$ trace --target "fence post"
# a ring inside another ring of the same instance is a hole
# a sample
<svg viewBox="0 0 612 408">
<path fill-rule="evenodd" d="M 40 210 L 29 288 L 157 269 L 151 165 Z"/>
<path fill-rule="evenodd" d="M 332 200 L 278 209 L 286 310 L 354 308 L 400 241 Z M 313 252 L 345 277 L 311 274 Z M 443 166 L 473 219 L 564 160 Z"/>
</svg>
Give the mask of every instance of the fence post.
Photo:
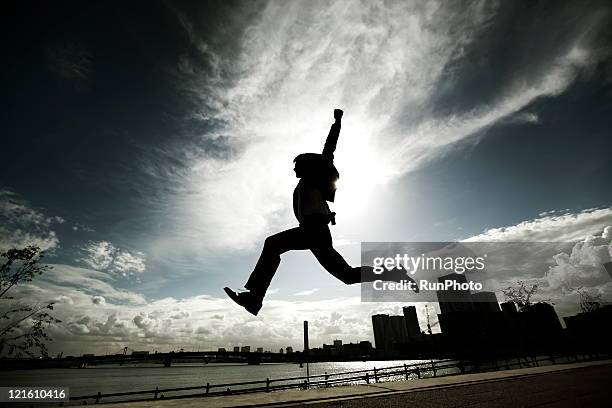
<svg viewBox="0 0 612 408">
<path fill-rule="evenodd" d="M 266 379 L 266 392 L 270 392 L 269 388 L 270 386 L 270 381 L 269 377 L 267 378 Z"/>
<path fill-rule="evenodd" d="M 367 384 L 371 384 L 370 383 L 369 373 L 367 371 L 365 375 L 365 380 Z"/>
<path fill-rule="evenodd" d="M 418 378 L 419 379 L 421 379 L 421 373 L 419 365 L 418 367 L 417 365 L 416 370 Z"/>
<path fill-rule="evenodd" d="M 98 404 L 100 400 L 101 396 L 101 392 L 99 391 L 97 394 L 95 402 L 95 404 Z"/>
<path fill-rule="evenodd" d="M 409 375 L 407 367 L 405 363 L 404 364 L 405 379 L 407 380 L 409 379 Z"/>
<path fill-rule="evenodd" d="M 557 364 L 556 363 L 554 356 L 550 355 L 550 360 L 553 365 Z"/>
<path fill-rule="evenodd" d="M 376 384 L 378 382 L 378 378 L 377 371 L 376 367 L 374 367 L 374 376 Z"/>
<path fill-rule="evenodd" d="M 433 360 L 431 363 L 432 366 L 433 376 L 436 377 L 436 370 L 435 363 Z"/>
<path fill-rule="evenodd" d="M 461 373 L 464 374 L 465 372 L 465 367 L 463 362 L 462 360 L 458 363 L 458 367 Z"/>
<path fill-rule="evenodd" d="M 157 400 L 158 396 L 158 393 L 159 389 L 160 388 L 156 387 L 154 395 L 154 400 Z"/>
<path fill-rule="evenodd" d="M 329 387 L 328 381 L 329 377 L 328 373 L 326 371 L 325 373 L 325 386 L 326 388 Z"/>
<path fill-rule="evenodd" d="M 206 387 L 206 395 L 208 395 L 210 390 L 210 384 L 211 383 L 207 382 Z"/>
</svg>

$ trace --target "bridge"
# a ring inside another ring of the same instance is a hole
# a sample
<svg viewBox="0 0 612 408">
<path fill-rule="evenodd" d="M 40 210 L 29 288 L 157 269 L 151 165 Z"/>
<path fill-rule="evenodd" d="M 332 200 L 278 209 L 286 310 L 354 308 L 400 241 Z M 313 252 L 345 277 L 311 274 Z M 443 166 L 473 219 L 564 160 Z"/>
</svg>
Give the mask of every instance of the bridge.
<svg viewBox="0 0 612 408">
<path fill-rule="evenodd" d="M 268 352 L 261 353 L 257 352 L 211 351 L 187 352 L 171 352 L 147 354 L 139 353 L 128 354 L 128 347 L 115 354 L 71 356 L 41 359 L 3 359 L 0 364 L 2 370 L 56 368 L 65 368 L 74 367 L 85 368 L 89 366 L 110 365 L 114 364 L 119 365 L 140 364 L 144 363 L 159 364 L 170 368 L 173 364 L 188 363 L 233 363 L 255 365 L 263 363 L 287 363 L 302 364 L 306 362 L 306 356 L 300 351 L 287 354 Z M 312 355 L 307 356 L 310 363 L 326 361 L 365 361 L 373 359 L 371 355 Z M 384 359 L 396 359 L 394 358 L 376 357 Z"/>
<path fill-rule="evenodd" d="M 107 355 L 86 355 L 71 358 L 79 360 L 79 366 L 84 367 L 91 365 L 114 364 L 129 364 L 149 362 L 162 364 L 166 367 L 170 367 L 173 363 L 180 362 L 201 362 L 205 364 L 210 362 L 235 363 L 245 363 L 253 365 L 263 363 L 271 363 L 300 362 L 302 353 L 295 353 L 285 354 L 268 352 L 266 353 L 252 352 L 216 351 L 180 352 L 171 352 L 147 354 L 143 353 L 137 353 L 127 354 L 126 352 L 122 353 Z M 65 359 L 71 359 L 70 356 Z"/>
</svg>

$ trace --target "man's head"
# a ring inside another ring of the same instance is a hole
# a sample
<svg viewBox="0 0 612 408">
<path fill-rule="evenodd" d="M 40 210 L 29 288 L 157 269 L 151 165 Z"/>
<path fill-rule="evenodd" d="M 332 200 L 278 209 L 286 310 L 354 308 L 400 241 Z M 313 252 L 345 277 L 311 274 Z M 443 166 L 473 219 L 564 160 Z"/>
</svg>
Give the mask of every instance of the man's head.
<svg viewBox="0 0 612 408">
<path fill-rule="evenodd" d="M 301 178 L 304 177 L 305 173 L 304 163 L 296 157 L 296 159 L 294 159 L 294 170 L 297 178 Z"/>
<path fill-rule="evenodd" d="M 320 163 L 321 159 L 319 154 L 313 153 L 304 153 L 295 157 L 294 162 L 294 169 L 297 178 L 302 178 L 308 175 L 314 175 L 320 169 L 321 165 Z"/>
</svg>

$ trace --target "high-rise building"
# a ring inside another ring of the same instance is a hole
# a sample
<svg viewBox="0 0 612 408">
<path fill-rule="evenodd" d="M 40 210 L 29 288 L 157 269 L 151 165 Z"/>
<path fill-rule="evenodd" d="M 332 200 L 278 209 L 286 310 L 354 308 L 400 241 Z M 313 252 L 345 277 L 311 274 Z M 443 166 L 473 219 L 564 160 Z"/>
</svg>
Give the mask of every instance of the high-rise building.
<svg viewBox="0 0 612 408">
<path fill-rule="evenodd" d="M 257 353 L 263 353 L 264 351 L 263 347 L 258 347 L 256 350 Z"/>
<path fill-rule="evenodd" d="M 341 348 L 342 346 L 342 340 L 334 340 L 333 342 L 333 346 L 336 348 Z"/>
<path fill-rule="evenodd" d="M 235 353 L 240 352 L 240 347 L 238 346 L 234 346 L 233 350 Z"/>
<path fill-rule="evenodd" d="M 372 319 L 375 342 L 376 349 L 391 350 L 395 345 L 408 343 L 408 335 L 404 321 L 404 316 L 392 316 L 381 314 L 377 315 L 373 315 Z"/>
<path fill-rule="evenodd" d="M 518 312 L 516 305 L 514 302 L 508 301 L 509 302 L 505 302 L 501 303 L 501 307 L 502 311 L 506 314 L 510 314 L 510 315 Z"/>
<path fill-rule="evenodd" d="M 471 294 L 471 298 L 473 302 L 473 306 L 476 311 L 482 313 L 487 313 L 500 312 L 500 307 L 496 296 L 494 292 L 490 292 L 479 292 Z"/>
<path fill-rule="evenodd" d="M 279 354 L 284 354 L 284 350 L 282 347 L 279 351 Z"/>
<path fill-rule="evenodd" d="M 407 332 L 408 338 L 412 341 L 421 339 L 421 332 L 417 314 L 415 306 L 408 306 L 403 308 L 404 320 Z"/>
<path fill-rule="evenodd" d="M 472 296 L 469 290 L 441 290 L 436 292 L 438 299 L 440 309 L 442 314 L 454 312 L 474 312 L 474 307 L 472 301 Z M 451 281 L 459 283 L 467 283 L 467 277 L 463 274 L 454 273 L 437 278 L 439 283 L 444 283 L 447 281 Z"/>
<path fill-rule="evenodd" d="M 389 321 L 391 332 L 392 340 L 392 344 L 404 344 L 408 343 L 409 339 L 408 334 L 405 323 L 404 316 L 389 316 Z"/>
<path fill-rule="evenodd" d="M 287 346 L 285 349 L 287 354 L 289 354 L 293 353 L 293 348 L 291 346 Z"/>
<path fill-rule="evenodd" d="M 250 346 L 242 346 L 240 351 L 244 353 L 249 353 L 250 351 Z"/>
<path fill-rule="evenodd" d="M 387 321 L 389 316 L 382 314 L 374 315 L 372 317 L 373 330 L 374 334 L 375 346 L 378 349 L 385 349 L 385 338 L 387 337 L 386 332 Z"/>
<path fill-rule="evenodd" d="M 226 351 L 226 349 L 222 347 L 220 347 L 219 349 L 218 347 L 218 352 L 221 353 L 225 353 Z"/>
</svg>

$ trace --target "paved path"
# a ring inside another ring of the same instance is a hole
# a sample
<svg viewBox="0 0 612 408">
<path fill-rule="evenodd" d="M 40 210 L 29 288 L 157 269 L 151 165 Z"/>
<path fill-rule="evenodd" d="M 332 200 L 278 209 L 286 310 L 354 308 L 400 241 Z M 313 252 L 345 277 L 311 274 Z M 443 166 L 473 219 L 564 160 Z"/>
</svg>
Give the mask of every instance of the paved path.
<svg viewBox="0 0 612 408">
<path fill-rule="evenodd" d="M 229 396 L 110 404 L 106 405 L 113 408 L 238 407 L 277 407 L 303 405 L 308 404 L 309 408 L 346 407 L 402 407 L 406 406 L 423 407 L 540 407 L 612 407 L 612 360 L 606 361 L 567 364 L 485 373 L 480 373 L 407 381 L 390 382 L 367 385 L 344 386 L 304 391 L 297 390 Z"/>
</svg>

